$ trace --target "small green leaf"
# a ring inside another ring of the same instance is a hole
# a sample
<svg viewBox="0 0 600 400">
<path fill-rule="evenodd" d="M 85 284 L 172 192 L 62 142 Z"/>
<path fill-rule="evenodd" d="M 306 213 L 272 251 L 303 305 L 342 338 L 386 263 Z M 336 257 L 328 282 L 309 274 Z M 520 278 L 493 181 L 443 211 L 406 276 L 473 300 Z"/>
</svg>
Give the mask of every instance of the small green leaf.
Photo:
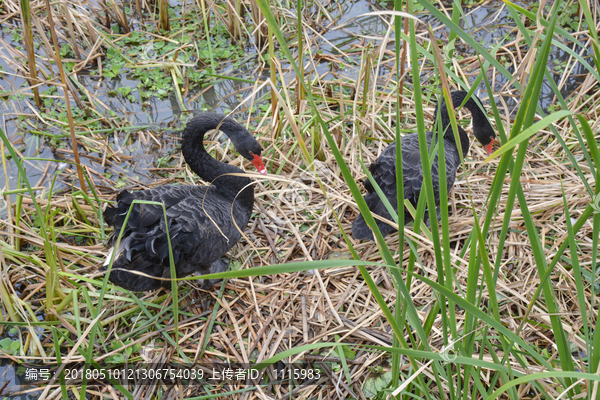
<svg viewBox="0 0 600 400">
<path fill-rule="evenodd" d="M 11 342 L 12 342 L 10 338 L 6 338 L 2 340 L 0 340 L 0 348 L 7 350 L 10 348 Z"/>
<path fill-rule="evenodd" d="M 374 398 L 381 392 L 388 387 L 391 381 L 392 374 L 390 370 L 382 375 L 374 377 L 368 378 L 365 382 L 363 389 L 364 395 L 369 398 Z"/>
<path fill-rule="evenodd" d="M 119 74 L 121 67 L 121 66 L 117 64 L 113 64 L 111 67 L 111 71 L 114 75 L 115 76 Z"/>
<path fill-rule="evenodd" d="M 131 93 L 131 88 L 129 87 L 122 87 L 117 89 L 117 91 L 123 95 L 125 97 Z"/>
</svg>

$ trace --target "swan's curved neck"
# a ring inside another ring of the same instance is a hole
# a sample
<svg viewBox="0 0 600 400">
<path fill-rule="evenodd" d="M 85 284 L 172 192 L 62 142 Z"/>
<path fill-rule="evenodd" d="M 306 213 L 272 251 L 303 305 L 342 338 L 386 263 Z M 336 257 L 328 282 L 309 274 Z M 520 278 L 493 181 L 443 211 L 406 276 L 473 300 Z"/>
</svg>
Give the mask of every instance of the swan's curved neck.
<svg viewBox="0 0 600 400">
<path fill-rule="evenodd" d="M 471 113 L 473 121 L 473 129 L 476 132 L 485 125 L 489 124 L 486 116 L 483 112 L 480 105 L 473 99 L 477 96 L 472 95 L 465 103 L 464 107 L 468 109 Z M 442 98 L 441 106 L 436 106 L 434 117 L 437 118 L 439 108 L 440 117 L 445 139 L 456 143 L 451 125 L 445 98 Z M 462 151 L 465 156 L 468 152 L 470 142 L 467 133 L 459 127 L 458 128 Z M 453 106 L 455 108 L 461 105 L 466 97 L 467 92 L 463 91 L 454 91 L 451 95 Z"/>
<path fill-rule="evenodd" d="M 241 135 L 245 134 L 245 129 L 236 122 L 220 114 L 211 113 L 198 115 L 187 124 L 183 134 L 182 145 L 182 152 L 186 162 L 195 173 L 204 180 L 212 183 L 216 190 L 226 194 L 232 199 L 244 188 L 243 192 L 238 194 L 237 201 L 253 203 L 254 191 L 252 185 L 244 189 L 251 181 L 250 178 L 223 174 L 244 174 L 242 170 L 232 165 L 218 161 L 208 154 L 203 143 L 204 137 L 207 132 L 214 129 L 219 129 L 234 141 Z"/>
</svg>

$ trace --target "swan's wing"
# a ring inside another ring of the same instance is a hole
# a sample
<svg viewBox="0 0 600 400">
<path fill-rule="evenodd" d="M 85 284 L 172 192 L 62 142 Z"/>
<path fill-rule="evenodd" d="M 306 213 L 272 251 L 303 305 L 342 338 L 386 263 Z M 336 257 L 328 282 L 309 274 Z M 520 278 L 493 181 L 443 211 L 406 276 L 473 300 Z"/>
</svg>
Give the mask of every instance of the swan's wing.
<svg viewBox="0 0 600 400">
<path fill-rule="evenodd" d="M 187 263 L 198 266 L 207 266 L 225 254 L 239 240 L 247 222 L 247 218 L 237 216 L 238 231 L 233 222 L 231 200 L 226 199 L 219 195 L 214 187 L 195 187 L 199 189 L 193 196 L 186 198 L 167 210 L 173 253 L 178 252 L 178 258 L 183 260 Z M 168 248 L 159 255 L 168 262 Z M 184 270 L 180 271 L 178 267 L 178 273 L 187 275 L 194 271 Z M 177 239 L 173 235 L 178 235 Z"/>
<path fill-rule="evenodd" d="M 116 208 L 107 208 L 104 214 L 107 222 L 116 228 L 108 244 L 114 245 L 120 231 L 123 227 L 128 210 L 135 199 L 156 201 L 165 204 L 168 225 L 166 225 L 163 208 L 157 205 L 140 204 L 134 205 L 124 229 L 121 241 L 116 254 L 113 268 L 133 270 L 157 277 L 169 275 L 169 249 L 167 233 L 168 228 L 174 262 L 180 277 L 188 275 L 203 266 L 208 266 L 228 251 L 239 239 L 240 235 L 231 222 L 231 207 L 223 206 L 224 199 L 217 194 L 213 187 L 183 186 L 163 186 L 148 190 L 131 193 L 124 191 L 119 194 Z M 124 287 L 136 287 L 136 290 L 146 290 L 159 287 L 160 281 L 141 277 L 127 272 L 112 271 L 110 278 L 112 282 Z M 137 289 L 145 279 L 148 289 Z M 136 279 L 135 283 L 127 282 Z M 246 227 L 240 226 L 242 230 Z"/>
<path fill-rule="evenodd" d="M 104 213 L 105 221 L 111 226 L 115 226 L 115 234 L 109 239 L 109 245 L 113 245 L 117 238 L 118 233 L 124 224 L 131 205 L 133 204 L 134 200 L 153 201 L 165 204 L 165 208 L 168 209 L 178 203 L 182 197 L 188 195 L 185 190 L 181 190 L 186 186 L 167 186 L 158 187 L 153 189 L 130 192 L 124 190 L 118 194 L 116 207 L 107 207 Z M 162 207 L 154 205 L 144 204 L 137 204 L 132 210 L 127 221 L 128 228 L 138 229 L 142 227 L 148 227 L 157 223 L 163 215 Z"/>
<path fill-rule="evenodd" d="M 404 187 L 405 199 L 408 199 L 416 209 L 423 185 L 424 179 L 417 134 L 406 135 L 415 137 L 405 143 L 404 138 L 402 142 L 404 182 Z M 447 191 L 451 189 L 454 183 L 457 165 L 455 167 L 456 151 L 456 145 L 444 140 L 444 148 L 447 176 Z M 439 205 L 439 166 L 438 155 L 436 153 L 430 168 L 431 171 L 435 205 Z M 427 151 L 431 153 L 431 148 L 433 137 L 433 133 L 429 131 L 426 132 L 427 146 Z M 408 212 L 405 212 L 405 220 L 409 221 L 413 219 Z M 425 220 L 428 219 L 426 212 Z"/>
<path fill-rule="evenodd" d="M 413 133 L 402 139 L 403 169 L 404 191 L 404 197 L 408 200 L 416 207 L 423 182 L 423 173 L 418 138 L 418 133 Z M 431 141 L 431 133 L 427 132 L 428 151 Z M 433 170 L 431 175 L 434 175 Z"/>
<path fill-rule="evenodd" d="M 404 197 L 416 206 L 423 181 L 423 175 L 417 133 L 413 133 L 402 137 L 402 154 L 404 193 Z M 391 143 L 382 153 L 375 163 L 371 164 L 370 169 L 371 174 L 394 209 L 397 211 L 396 158 L 395 143 Z M 375 190 L 369 181 L 365 180 L 364 185 L 368 192 L 365 198 L 370 210 L 374 213 L 391 220 L 391 216 Z M 360 214 L 352 226 L 353 237 L 362 240 L 373 240 L 373 234 Z M 380 221 L 376 221 L 384 237 L 394 230 L 391 226 Z M 408 212 L 405 212 L 405 223 L 413 219 Z M 427 131 L 428 147 L 431 142 L 431 133 Z M 437 167 L 432 170 L 432 175 L 437 175 Z"/>
</svg>

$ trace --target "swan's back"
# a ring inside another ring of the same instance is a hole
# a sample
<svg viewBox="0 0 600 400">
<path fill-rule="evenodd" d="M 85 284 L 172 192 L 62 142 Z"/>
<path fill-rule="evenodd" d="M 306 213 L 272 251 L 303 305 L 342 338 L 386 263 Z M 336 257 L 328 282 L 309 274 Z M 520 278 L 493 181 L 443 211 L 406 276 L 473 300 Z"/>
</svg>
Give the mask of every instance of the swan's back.
<svg viewBox="0 0 600 400">
<path fill-rule="evenodd" d="M 117 208 L 108 207 L 104 214 L 106 222 L 115 228 L 114 233 L 109 241 L 109 245 L 114 246 L 125 221 L 127 213 L 134 199 L 159 202 L 165 205 L 173 256 L 178 277 L 184 277 L 195 272 L 202 274 L 217 272 L 211 266 L 221 258 L 240 238 L 241 234 L 232 220 L 232 212 L 240 229 L 244 229 L 250 216 L 251 210 L 244 210 L 234 204 L 232 211 L 232 201 L 224 196 L 213 186 L 203 186 L 165 185 L 153 189 L 134 192 L 122 191 L 117 198 Z M 161 281 L 141 276 L 127 271 L 131 270 L 157 277 L 169 278 L 170 270 L 168 240 L 163 208 L 156 205 L 136 204 L 133 208 L 124 230 L 110 277 L 111 282 L 129 290 L 140 291 L 155 289 L 161 287 Z M 170 281 L 162 281 L 162 286 L 170 286 Z"/>
</svg>

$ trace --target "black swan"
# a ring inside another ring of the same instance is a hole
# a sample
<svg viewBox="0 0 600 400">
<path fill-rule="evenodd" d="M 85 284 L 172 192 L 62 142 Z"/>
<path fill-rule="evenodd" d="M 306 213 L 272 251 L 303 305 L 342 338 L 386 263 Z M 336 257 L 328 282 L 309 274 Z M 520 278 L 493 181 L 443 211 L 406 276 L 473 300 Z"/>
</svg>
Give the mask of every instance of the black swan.
<svg viewBox="0 0 600 400">
<path fill-rule="evenodd" d="M 116 207 L 108 207 L 103 214 L 108 225 L 114 226 L 114 231 L 108 242 L 109 246 L 114 246 L 120 231 L 124 229 L 121 241 L 116 253 L 109 279 L 112 283 L 132 291 L 144 291 L 170 286 L 170 281 L 154 279 L 149 277 L 170 278 L 169 254 L 163 209 L 155 205 L 139 204 L 134 207 L 124 228 L 123 224 L 130 206 L 135 199 L 161 202 L 165 205 L 175 267 L 178 279 L 194 273 L 206 274 L 225 271 L 227 263 L 221 260 L 222 256 L 237 243 L 251 216 L 254 200 L 254 190 L 250 178 L 223 174 L 243 174 L 242 169 L 216 160 L 207 153 L 203 143 L 204 136 L 209 130 L 218 129 L 226 133 L 237 151 L 244 157 L 252 162 L 261 174 L 267 174 L 261 156 L 262 148 L 248 130 L 231 118 L 215 113 L 202 113 L 193 118 L 185 127 L 182 139 L 182 152 L 186 162 L 197 175 L 206 181 L 213 183 L 209 186 L 167 185 L 131 193 L 125 190 L 118 194 Z M 106 270 L 115 247 L 112 248 L 102 269 Z M 204 281 L 203 287 L 213 285 L 213 281 Z M 127 270 L 140 272 L 150 277 L 129 272 Z"/>
<path fill-rule="evenodd" d="M 402 161 L 404 188 L 404 195 L 416 209 L 423 180 L 423 176 L 419 146 L 418 133 L 415 132 L 402 137 Z M 396 158 L 396 150 L 395 143 L 391 143 L 368 169 L 394 209 L 397 211 Z M 447 187 L 448 192 L 452 189 L 460 162 L 460 157 L 451 126 L 445 100 L 442 99 L 440 110 L 442 128 L 444 132 L 444 148 L 446 165 Z M 465 108 L 470 110 L 473 121 L 473 129 L 475 137 L 484 147 L 488 154 L 491 154 L 493 142 L 496 136 L 494 130 L 482 109 L 484 109 L 480 99 L 474 95 L 465 102 Z M 392 221 L 391 215 L 367 178 L 363 184 L 367 192 L 365 199 L 370 210 L 374 213 Z M 373 240 L 373 234 L 361 214 L 357 217 L 352 226 L 352 233 L 354 238 L 360 240 Z M 439 206 L 440 199 L 439 186 L 438 159 L 436 155 L 431 169 L 435 199 L 435 204 Z M 458 126 L 463 157 L 467 155 L 470 144 L 468 136 L 462 128 Z M 454 107 L 460 106 L 468 93 L 464 91 L 455 91 L 451 93 L 452 102 Z M 384 238 L 395 229 L 389 224 L 375 220 Z M 426 134 L 428 149 L 430 149 L 433 135 L 429 130 Z M 412 221 L 412 215 L 405 209 L 404 217 L 406 222 Z M 428 213 L 425 212 L 425 222 L 428 223 Z M 437 119 L 438 104 L 434 114 Z"/>
</svg>

